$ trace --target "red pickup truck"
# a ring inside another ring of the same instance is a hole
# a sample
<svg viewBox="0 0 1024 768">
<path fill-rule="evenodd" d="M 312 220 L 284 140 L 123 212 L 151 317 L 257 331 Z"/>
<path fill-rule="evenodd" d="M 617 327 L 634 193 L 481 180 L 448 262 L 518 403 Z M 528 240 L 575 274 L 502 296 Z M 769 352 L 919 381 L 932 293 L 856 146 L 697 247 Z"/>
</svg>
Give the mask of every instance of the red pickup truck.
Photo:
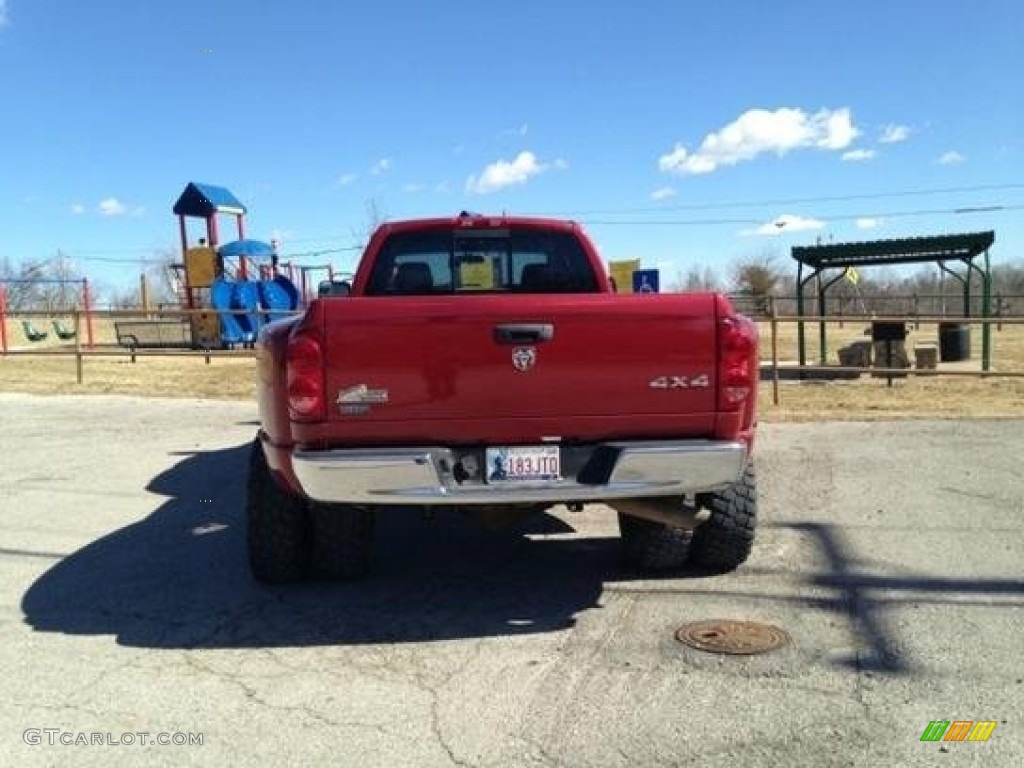
<svg viewBox="0 0 1024 768">
<path fill-rule="evenodd" d="M 316 299 L 303 314 L 265 326 L 258 341 L 258 397 L 261 427 L 252 450 L 247 505 L 250 564 L 257 579 L 281 583 L 307 577 L 354 578 L 367 572 L 375 511 L 388 505 L 429 510 L 445 507 L 483 516 L 533 514 L 560 503 L 575 511 L 588 503 L 606 503 L 618 513 L 625 560 L 630 566 L 651 569 L 677 567 L 685 561 L 716 570 L 734 569 L 750 555 L 754 534 L 756 495 L 752 457 L 758 377 L 757 328 L 717 293 L 616 295 L 595 246 L 576 222 L 463 213 L 458 216 L 385 223 L 373 234 L 353 279 Z"/>
</svg>

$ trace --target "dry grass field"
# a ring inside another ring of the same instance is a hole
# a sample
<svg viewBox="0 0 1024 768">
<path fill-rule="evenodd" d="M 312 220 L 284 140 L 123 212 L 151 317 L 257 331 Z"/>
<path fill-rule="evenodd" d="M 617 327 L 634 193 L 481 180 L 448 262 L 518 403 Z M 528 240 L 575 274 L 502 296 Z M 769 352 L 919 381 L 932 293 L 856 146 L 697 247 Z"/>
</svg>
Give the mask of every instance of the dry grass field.
<svg viewBox="0 0 1024 768">
<path fill-rule="evenodd" d="M 772 382 L 762 382 L 759 402 L 760 418 L 766 421 L 853 420 L 880 420 L 934 418 L 987 418 L 1024 417 L 1024 379 L 953 377 L 911 377 L 895 380 L 891 389 L 884 380 L 864 376 L 854 381 L 805 382 L 780 382 L 780 405 L 772 404 Z M 76 384 L 76 366 L 74 356 L 10 356 L 0 358 L 0 391 L 43 393 L 116 393 L 169 397 L 229 399 L 251 399 L 254 395 L 254 359 L 214 358 L 208 365 L 202 357 L 140 357 L 134 365 L 127 357 L 87 357 L 84 361 L 84 384 Z M 1002 330 L 992 329 L 993 367 L 998 371 L 1024 372 L 1024 325 L 1005 325 Z M 846 321 L 841 329 L 836 323 L 829 326 L 829 362 L 837 362 L 836 349 L 851 341 L 865 339 L 866 323 Z M 797 360 L 796 325 L 780 323 L 778 345 L 780 362 Z M 17 349 L 38 349 L 55 344 L 52 338 L 33 346 L 27 342 L 19 322 L 8 320 L 8 344 Z M 97 343 L 110 345 L 115 339 L 111 320 L 99 319 L 94 329 Z M 923 325 L 911 333 L 909 345 L 937 339 L 936 326 Z M 817 326 L 808 324 L 808 363 L 817 361 Z M 761 359 L 771 359 L 770 325 L 761 324 Z M 975 327 L 972 340 L 972 360 L 977 364 L 981 356 L 981 329 Z"/>
<path fill-rule="evenodd" d="M 997 325 L 991 325 L 991 337 L 993 370 L 1024 372 L 1024 324 L 1004 324 L 1000 331 Z M 853 321 L 847 320 L 840 324 L 833 321 L 826 326 L 828 363 L 838 363 L 837 349 L 855 341 L 871 340 L 867 333 L 871 322 L 863 320 Z M 798 328 L 795 322 L 778 322 L 778 358 L 780 362 L 798 360 Z M 936 324 L 921 323 L 919 328 L 911 327 L 907 340 L 907 350 L 911 349 L 915 344 L 938 343 L 938 328 Z M 817 364 L 819 352 L 819 324 L 810 322 L 805 324 L 807 363 Z M 763 361 L 771 361 L 771 328 L 769 322 L 758 323 L 760 332 L 760 354 Z M 982 325 L 974 325 L 971 331 L 971 347 L 972 359 L 980 369 L 982 346 Z"/>
<path fill-rule="evenodd" d="M 780 401 L 778 407 L 771 403 L 772 382 L 762 382 L 759 405 L 762 419 L 768 421 L 851 420 L 883 420 L 937 418 L 999 418 L 1024 416 L 1024 378 L 985 378 L 961 376 L 931 377 L 912 377 L 894 380 L 891 389 L 884 380 L 863 376 L 853 381 L 780 382 Z M 1004 324 L 1001 330 L 994 324 L 991 329 L 992 368 L 996 371 L 1024 372 L 1024 325 Z M 837 349 L 854 341 L 870 339 L 865 333 L 871 323 L 862 320 L 827 325 L 827 360 L 829 364 L 838 363 Z M 798 357 L 797 325 L 779 322 L 777 345 L 779 363 L 796 361 Z M 917 344 L 938 342 L 937 325 L 922 323 L 919 328 L 912 327 L 907 342 L 908 352 Z M 815 322 L 805 326 L 807 364 L 817 364 L 819 353 L 819 328 Z M 971 364 L 956 364 L 957 368 L 971 367 L 981 370 L 982 329 L 979 324 L 971 329 Z M 762 322 L 759 326 L 761 340 L 760 351 L 762 360 L 771 361 L 771 324 Z"/>
</svg>

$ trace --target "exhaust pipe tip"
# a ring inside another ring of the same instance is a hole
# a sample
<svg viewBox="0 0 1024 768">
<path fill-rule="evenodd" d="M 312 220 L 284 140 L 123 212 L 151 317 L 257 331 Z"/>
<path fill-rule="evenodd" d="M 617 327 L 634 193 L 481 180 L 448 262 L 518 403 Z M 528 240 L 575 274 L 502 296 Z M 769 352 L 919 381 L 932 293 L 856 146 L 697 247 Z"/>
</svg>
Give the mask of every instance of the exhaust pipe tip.
<svg viewBox="0 0 1024 768">
<path fill-rule="evenodd" d="M 710 518 L 710 510 L 681 499 L 633 499 L 618 501 L 612 506 L 622 514 L 662 524 L 670 528 L 686 530 L 694 530 Z"/>
</svg>

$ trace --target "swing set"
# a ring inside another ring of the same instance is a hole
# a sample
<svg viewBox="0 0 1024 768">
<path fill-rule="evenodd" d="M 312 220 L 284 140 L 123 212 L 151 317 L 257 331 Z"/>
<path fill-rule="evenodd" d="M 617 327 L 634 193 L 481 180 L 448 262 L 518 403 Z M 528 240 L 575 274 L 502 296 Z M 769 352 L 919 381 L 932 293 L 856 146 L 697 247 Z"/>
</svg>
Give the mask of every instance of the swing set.
<svg viewBox="0 0 1024 768">
<path fill-rule="evenodd" d="M 58 311 L 51 313 L 57 315 L 67 315 L 72 313 L 67 311 L 68 302 L 64 296 L 64 291 L 68 285 L 77 285 L 80 291 L 80 307 L 85 319 L 86 343 L 91 349 L 94 345 L 94 340 L 92 316 L 93 311 L 87 278 L 75 279 L 0 279 L 0 352 L 7 354 L 9 350 L 6 321 L 9 313 L 7 295 L 9 286 L 24 286 L 57 285 L 61 287 L 63 311 Z M 72 320 L 70 325 L 60 317 L 53 317 L 51 321 L 53 331 L 57 339 L 64 342 L 75 341 L 77 334 L 76 324 Z M 39 328 L 30 319 L 24 318 L 21 323 L 26 339 L 33 344 L 41 342 L 49 338 L 50 332 L 48 328 Z M 10 316 L 26 314 L 15 310 Z M 33 317 L 44 313 L 32 312 Z"/>
</svg>

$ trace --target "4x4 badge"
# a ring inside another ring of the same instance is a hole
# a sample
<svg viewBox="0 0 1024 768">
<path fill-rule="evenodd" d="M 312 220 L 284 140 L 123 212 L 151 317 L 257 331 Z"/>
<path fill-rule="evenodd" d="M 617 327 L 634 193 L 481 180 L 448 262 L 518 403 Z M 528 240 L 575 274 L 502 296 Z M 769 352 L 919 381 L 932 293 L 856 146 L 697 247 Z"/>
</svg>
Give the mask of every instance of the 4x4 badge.
<svg viewBox="0 0 1024 768">
<path fill-rule="evenodd" d="M 525 372 L 530 370 L 535 366 L 537 357 L 536 350 L 534 347 L 518 347 L 513 351 L 512 360 L 514 369 L 519 372 Z"/>
</svg>

